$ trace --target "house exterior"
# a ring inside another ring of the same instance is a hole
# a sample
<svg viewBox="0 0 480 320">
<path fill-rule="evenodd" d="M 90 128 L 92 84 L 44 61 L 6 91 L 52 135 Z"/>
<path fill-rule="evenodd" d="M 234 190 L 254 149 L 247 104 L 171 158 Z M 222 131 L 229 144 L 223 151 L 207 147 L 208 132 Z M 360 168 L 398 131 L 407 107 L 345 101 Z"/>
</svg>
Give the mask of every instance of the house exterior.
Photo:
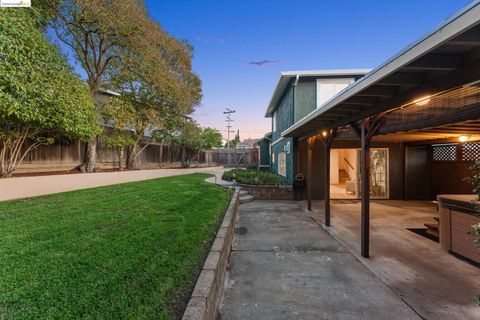
<svg viewBox="0 0 480 320">
<path fill-rule="evenodd" d="M 292 184 L 295 176 L 296 154 L 298 146 L 292 138 L 282 137 L 282 132 L 288 129 L 322 106 L 327 101 L 370 71 L 369 69 L 347 69 L 343 70 L 319 70 L 282 72 L 276 86 L 265 116 L 272 119 L 271 132 L 267 140 L 260 145 L 261 165 L 270 167 L 273 172 L 285 177 L 287 184 Z M 267 154 L 269 154 L 269 162 L 264 161 Z"/>
<path fill-rule="evenodd" d="M 255 146 L 258 147 L 259 151 L 258 168 L 262 170 L 270 170 L 270 166 L 271 154 L 270 150 L 271 146 L 271 142 L 272 134 L 270 131 L 269 133 L 265 134 L 263 138 L 258 139 L 255 143 Z"/>
<path fill-rule="evenodd" d="M 472 188 L 465 180 L 474 161 L 480 159 L 480 1 L 473 1 L 450 19 L 373 70 L 356 70 L 293 72 L 282 73 L 265 115 L 272 118 L 271 158 L 270 163 L 272 171 L 286 177 L 287 184 L 292 184 L 295 175 L 300 172 L 305 176 L 306 190 L 302 196 L 307 202 L 308 211 L 312 209 L 312 200 L 322 199 L 325 226 L 330 227 L 330 202 L 332 188 L 340 179 L 336 174 L 345 161 L 353 172 L 344 189 L 345 193 L 353 193 L 355 198 L 360 200 L 361 255 L 369 258 L 370 220 L 370 199 L 436 200 L 443 211 L 451 210 L 448 214 L 438 217 L 435 223 L 424 223 L 429 231 L 438 235 L 443 248 L 479 263 L 478 248 L 474 247 L 473 236 L 466 236 L 473 224 L 480 223 L 479 215 L 471 208 Z"/>
</svg>

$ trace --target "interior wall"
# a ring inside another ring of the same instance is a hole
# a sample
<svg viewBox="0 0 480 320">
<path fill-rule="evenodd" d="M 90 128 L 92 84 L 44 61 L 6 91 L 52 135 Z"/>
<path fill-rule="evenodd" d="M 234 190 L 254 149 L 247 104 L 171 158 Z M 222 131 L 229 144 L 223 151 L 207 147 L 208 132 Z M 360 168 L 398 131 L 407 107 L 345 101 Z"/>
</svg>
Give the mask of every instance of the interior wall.
<svg viewBox="0 0 480 320">
<path fill-rule="evenodd" d="M 346 150 L 344 149 L 335 149 L 333 150 L 337 150 L 338 154 L 338 169 L 341 170 L 346 170 L 346 167 L 344 159 L 345 159 Z"/>
<path fill-rule="evenodd" d="M 333 184 L 339 184 L 339 175 L 340 163 L 339 149 L 332 149 L 330 153 L 330 165 L 331 163 L 330 170 L 330 183 Z"/>
<path fill-rule="evenodd" d="M 358 167 L 357 169 L 357 151 L 354 149 L 344 149 L 344 159 L 345 159 L 351 164 L 349 165 L 344 161 L 343 161 L 345 169 L 351 180 L 356 180 Z"/>
</svg>

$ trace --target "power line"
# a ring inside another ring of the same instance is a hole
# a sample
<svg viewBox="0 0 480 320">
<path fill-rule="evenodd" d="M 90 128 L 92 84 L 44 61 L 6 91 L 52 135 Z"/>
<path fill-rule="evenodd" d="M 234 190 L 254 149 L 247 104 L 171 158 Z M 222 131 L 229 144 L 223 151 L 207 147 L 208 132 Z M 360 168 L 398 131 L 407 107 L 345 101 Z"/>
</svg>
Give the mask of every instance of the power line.
<svg viewBox="0 0 480 320">
<path fill-rule="evenodd" d="M 222 112 L 226 115 L 227 129 L 227 149 L 229 149 L 230 141 L 230 132 L 234 132 L 230 129 L 232 128 L 231 123 L 233 121 L 231 118 L 231 114 L 236 112 L 235 111 L 229 108 L 227 108 Z"/>
</svg>

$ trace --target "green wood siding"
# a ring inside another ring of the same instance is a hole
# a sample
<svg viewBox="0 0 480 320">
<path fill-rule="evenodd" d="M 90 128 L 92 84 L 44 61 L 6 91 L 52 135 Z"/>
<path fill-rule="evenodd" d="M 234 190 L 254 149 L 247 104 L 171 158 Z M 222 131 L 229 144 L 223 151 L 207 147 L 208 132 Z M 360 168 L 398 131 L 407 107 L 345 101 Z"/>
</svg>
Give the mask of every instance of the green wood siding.
<svg viewBox="0 0 480 320">
<path fill-rule="evenodd" d="M 314 80 L 299 81 L 295 90 L 294 113 L 294 123 L 298 122 L 301 119 L 316 109 L 316 80 L 312 79 Z"/>
<path fill-rule="evenodd" d="M 293 89 L 291 85 L 289 85 L 285 92 L 276 109 L 275 108 L 276 116 L 276 130 L 272 132 L 272 143 L 279 139 L 283 131 L 287 129 L 294 124 L 293 119 Z"/>
<path fill-rule="evenodd" d="M 259 142 L 259 150 L 260 158 L 259 165 L 263 167 L 270 166 L 270 139 L 269 141 L 266 137 Z"/>
<path fill-rule="evenodd" d="M 278 154 L 281 152 L 285 152 L 284 147 L 290 142 L 290 152 L 286 154 L 286 171 L 287 175 L 286 178 L 286 184 L 293 184 L 293 161 L 294 163 L 293 157 L 294 153 L 293 138 L 288 138 L 279 142 L 272 146 L 272 154 L 275 154 L 275 162 L 271 166 L 272 171 L 278 174 Z"/>
</svg>

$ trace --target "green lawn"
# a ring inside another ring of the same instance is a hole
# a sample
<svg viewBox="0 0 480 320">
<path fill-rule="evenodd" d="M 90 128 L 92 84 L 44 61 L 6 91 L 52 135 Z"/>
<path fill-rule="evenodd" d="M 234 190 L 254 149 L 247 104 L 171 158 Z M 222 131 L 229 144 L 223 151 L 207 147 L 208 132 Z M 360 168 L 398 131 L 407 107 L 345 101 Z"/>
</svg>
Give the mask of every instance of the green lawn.
<svg viewBox="0 0 480 320">
<path fill-rule="evenodd" d="M 229 190 L 204 182 L 207 174 L 192 174 L 71 192 L 16 201 L 0 202 L 0 319 L 168 319 L 181 317 L 181 312 L 185 305 L 230 199 Z"/>
</svg>

